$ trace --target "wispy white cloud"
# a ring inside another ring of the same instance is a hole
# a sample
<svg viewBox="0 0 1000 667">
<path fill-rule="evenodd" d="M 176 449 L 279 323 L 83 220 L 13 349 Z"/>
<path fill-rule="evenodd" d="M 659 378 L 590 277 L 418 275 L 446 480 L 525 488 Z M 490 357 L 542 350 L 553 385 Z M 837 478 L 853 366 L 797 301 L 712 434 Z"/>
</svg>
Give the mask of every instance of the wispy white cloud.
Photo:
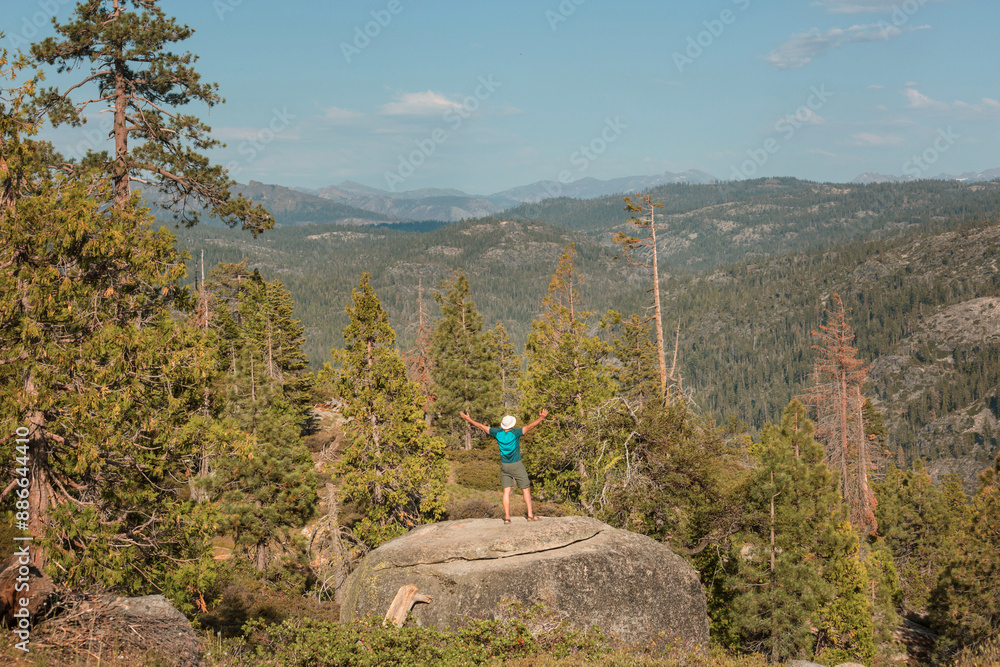
<svg viewBox="0 0 1000 667">
<path fill-rule="evenodd" d="M 294 140 L 300 138 L 297 133 L 285 127 L 276 132 L 265 126 L 259 127 L 216 126 L 212 128 L 212 135 L 226 142 L 247 141 L 257 141 L 269 143 L 275 140 Z"/>
<path fill-rule="evenodd" d="M 824 8 L 831 13 L 838 14 L 883 13 L 897 11 L 907 11 L 901 6 L 911 4 L 898 0 L 816 0 L 812 5 Z M 929 0 L 921 0 L 920 5 L 924 4 Z M 941 2 L 948 0 L 931 0 Z"/>
<path fill-rule="evenodd" d="M 1000 101 L 984 96 L 978 103 L 969 103 L 961 100 L 957 100 L 950 104 L 943 101 L 933 99 L 914 88 L 906 88 L 902 92 L 907 101 L 907 107 L 911 109 L 944 112 L 951 112 L 966 118 L 973 118 L 981 116 L 989 116 L 1000 115 Z"/>
<path fill-rule="evenodd" d="M 907 88 L 902 91 L 904 96 L 907 100 L 907 108 L 916 109 L 947 110 L 948 106 L 946 103 L 935 100 L 920 92 L 915 88 Z"/>
<path fill-rule="evenodd" d="M 971 104 L 961 101 L 957 101 L 953 104 L 953 108 L 960 111 L 967 111 L 976 114 L 995 114 L 1000 112 L 1000 101 L 991 98 L 983 97 L 979 103 Z"/>
<path fill-rule="evenodd" d="M 885 88 L 885 86 L 883 85 L 877 84 L 874 84 L 867 86 L 866 90 L 881 90 Z"/>
<path fill-rule="evenodd" d="M 353 124 L 362 120 L 366 117 L 364 113 L 347 109 L 343 109 L 335 106 L 320 108 L 323 120 L 331 124 L 338 125 L 346 125 Z"/>
<path fill-rule="evenodd" d="M 879 134 L 868 132 L 862 132 L 851 135 L 855 145 L 861 146 L 874 147 L 902 144 L 904 140 L 901 136 L 886 134 Z"/>
<path fill-rule="evenodd" d="M 808 149 L 807 152 L 808 153 L 820 155 L 828 157 L 836 158 L 840 157 L 836 154 L 825 150 L 814 148 L 812 149 Z"/>
<path fill-rule="evenodd" d="M 440 114 L 450 109 L 462 106 L 460 102 L 456 101 L 441 93 L 428 90 L 423 92 L 403 93 L 397 94 L 395 101 L 385 104 L 380 109 L 380 113 L 387 115 L 433 115 Z"/>
<path fill-rule="evenodd" d="M 820 125 L 826 123 L 826 119 L 822 116 L 811 109 L 804 106 L 798 109 L 794 114 L 795 119 L 802 124 Z M 779 117 L 776 121 L 776 123 L 780 122 L 786 118 L 784 117 Z"/>
<path fill-rule="evenodd" d="M 794 35 L 787 41 L 779 46 L 763 58 L 776 69 L 783 70 L 803 67 L 815 58 L 825 55 L 829 51 L 849 43 L 884 41 L 888 39 L 901 36 L 905 32 L 929 28 L 929 26 L 899 27 L 883 23 L 855 25 L 846 28 L 832 28 L 821 32 L 817 27 L 808 32 Z"/>
</svg>

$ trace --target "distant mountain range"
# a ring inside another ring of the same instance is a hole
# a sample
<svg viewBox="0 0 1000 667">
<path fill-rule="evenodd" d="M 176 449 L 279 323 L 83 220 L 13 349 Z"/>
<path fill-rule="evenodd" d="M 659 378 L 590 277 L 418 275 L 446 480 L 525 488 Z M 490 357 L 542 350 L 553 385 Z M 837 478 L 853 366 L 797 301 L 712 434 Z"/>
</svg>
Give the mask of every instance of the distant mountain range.
<svg viewBox="0 0 1000 667">
<path fill-rule="evenodd" d="M 621 193 L 626 194 L 668 184 L 684 183 L 691 184 L 706 184 L 717 182 L 716 178 L 704 172 L 694 169 L 679 173 L 668 172 L 652 176 L 632 176 L 606 180 L 586 178 L 564 184 L 557 181 L 540 181 L 488 195 L 472 195 L 459 190 L 427 188 L 402 192 L 391 192 L 366 186 L 350 181 L 318 189 L 296 188 L 299 192 L 315 196 L 360 209 L 402 219 L 455 221 L 489 215 L 525 203 L 532 203 L 555 197 L 586 199 Z"/>
<path fill-rule="evenodd" d="M 565 184 L 555 181 L 539 181 L 488 195 L 473 195 L 456 189 L 428 188 L 399 192 L 391 192 L 349 181 L 318 189 L 279 186 L 256 181 L 237 185 L 233 190 L 267 207 L 280 225 L 341 224 L 367 225 L 392 224 L 419 221 L 438 221 L 451 222 L 488 216 L 512 209 L 520 216 L 536 217 L 540 213 L 528 211 L 525 206 L 531 204 L 547 207 L 543 202 L 560 198 L 587 200 L 645 191 L 680 184 L 695 185 L 720 184 L 719 180 L 707 173 L 693 169 L 678 173 L 668 172 L 650 176 L 631 176 L 605 180 L 585 178 Z M 957 176 L 941 174 L 928 180 L 948 180 L 968 183 L 985 182 L 1000 179 L 1000 168 L 977 172 L 967 172 Z M 909 182 L 919 180 L 912 177 L 866 172 L 853 179 L 850 184 L 867 184 Z M 158 214 L 156 193 L 146 193 L 147 200 Z M 206 219 L 204 224 L 222 224 Z M 736 188 L 742 181 L 729 184 Z"/>
<path fill-rule="evenodd" d="M 957 176 L 943 173 L 933 177 L 926 177 L 935 180 L 951 180 L 965 182 L 976 182 L 991 181 L 1000 178 L 1000 167 L 980 172 L 965 172 Z M 872 172 L 866 172 L 853 179 L 850 183 L 861 184 L 895 182 L 906 182 L 922 179 L 909 175 L 903 176 L 889 175 Z"/>
</svg>

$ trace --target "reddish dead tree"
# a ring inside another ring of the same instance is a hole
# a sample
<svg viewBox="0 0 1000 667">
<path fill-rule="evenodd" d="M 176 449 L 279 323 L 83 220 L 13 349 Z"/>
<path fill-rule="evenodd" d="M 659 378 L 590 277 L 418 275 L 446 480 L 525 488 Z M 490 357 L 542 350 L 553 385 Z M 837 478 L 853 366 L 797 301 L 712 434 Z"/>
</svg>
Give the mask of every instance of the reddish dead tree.
<svg viewBox="0 0 1000 667">
<path fill-rule="evenodd" d="M 854 335 L 848 321 L 847 314 L 839 295 L 833 294 L 834 310 L 824 309 L 826 322 L 812 335 L 819 338 L 819 344 L 812 346 L 818 353 L 813 372 L 813 382 L 805 398 L 816 412 L 815 431 L 816 439 L 825 444 L 827 463 L 840 477 L 842 494 L 850 510 L 850 521 L 861 534 L 873 534 L 877 528 L 874 512 L 876 501 L 868 480 L 869 471 L 875 468 L 874 458 L 875 452 L 867 439 L 863 411 L 865 401 L 861 393 L 861 387 L 867 378 L 868 366 L 857 357 L 858 350 L 853 345 Z"/>
<path fill-rule="evenodd" d="M 663 317 L 660 294 L 658 256 L 656 233 L 658 229 L 655 216 L 657 208 L 663 208 L 662 204 L 652 201 L 651 195 L 641 195 L 633 199 L 628 196 L 624 197 L 626 211 L 632 214 L 628 221 L 649 235 L 640 238 L 628 235 L 624 232 L 617 232 L 613 239 L 614 243 L 622 246 L 623 256 L 630 264 L 650 269 L 652 273 L 652 291 L 654 299 L 653 307 L 654 313 L 652 318 L 655 322 L 656 346 L 661 394 L 661 398 L 666 402 L 668 390 L 668 378 L 679 388 L 679 379 L 675 377 L 676 365 L 676 346 L 674 356 L 674 363 L 668 377 L 665 357 L 665 345 L 663 327 Z"/>
<path fill-rule="evenodd" d="M 405 354 L 404 360 L 408 371 L 409 378 L 420 387 L 425 396 L 424 409 L 427 419 L 431 420 L 431 410 L 435 397 L 433 391 L 431 371 L 433 364 L 433 360 L 431 356 L 431 335 L 432 331 L 423 300 L 422 279 L 418 279 L 417 319 L 415 339 L 413 348 Z"/>
</svg>

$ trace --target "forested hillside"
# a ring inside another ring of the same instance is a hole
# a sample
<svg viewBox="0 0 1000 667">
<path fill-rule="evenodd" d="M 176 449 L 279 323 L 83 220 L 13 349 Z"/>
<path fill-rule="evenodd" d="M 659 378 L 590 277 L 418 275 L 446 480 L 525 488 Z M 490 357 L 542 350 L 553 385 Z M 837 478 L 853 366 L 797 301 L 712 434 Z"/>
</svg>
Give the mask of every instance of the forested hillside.
<svg viewBox="0 0 1000 667">
<path fill-rule="evenodd" d="M 317 226 L 277 229 L 256 241 L 234 231 L 204 228 L 178 231 L 182 245 L 200 260 L 200 251 L 204 248 L 206 267 L 247 258 L 251 267 L 279 277 L 295 297 L 298 315 L 307 328 L 305 349 L 314 367 L 328 360 L 331 348 L 342 346 L 341 332 L 347 321 L 344 308 L 361 272 L 371 272 L 373 284 L 399 332 L 400 345 L 405 349 L 413 342 L 419 292 L 422 285 L 426 308 L 434 305 L 432 295 L 456 268 L 466 271 L 474 299 L 488 326 L 501 319 L 518 346 L 524 345 L 532 317 L 539 310 L 549 279 L 566 244 L 576 242 L 580 271 L 586 276 L 582 291 L 583 307 L 602 312 L 612 307 L 629 310 L 640 308 L 644 296 L 638 271 L 615 259 L 614 251 L 581 234 L 533 221 L 507 221 L 496 217 L 454 224 L 425 233 L 402 232 L 389 227 Z"/>
<path fill-rule="evenodd" d="M 970 488 L 979 469 L 997 451 L 997 347 L 1000 331 L 989 316 L 1000 299 L 1000 279 L 995 258 L 1000 252 L 1000 226 L 961 222 L 985 203 L 978 199 L 986 190 L 965 190 L 975 204 L 949 204 L 959 214 L 950 218 L 935 215 L 893 238 L 840 244 L 830 247 L 741 262 L 707 272 L 664 278 L 665 327 L 674 334 L 679 325 L 678 369 L 695 404 L 721 422 L 734 418 L 756 429 L 776 418 L 790 399 L 801 393 L 813 361 L 812 336 L 833 293 L 839 293 L 849 307 L 862 358 L 874 364 L 868 392 L 888 418 L 892 455 L 900 448 L 905 461 L 919 456 L 953 461 L 933 468 L 936 472 L 959 471 Z M 182 244 L 196 255 L 203 248 L 207 265 L 249 258 L 250 265 L 280 277 L 296 299 L 297 311 L 307 328 L 305 349 L 314 367 L 328 360 L 329 350 L 340 345 L 346 295 L 359 272 L 368 270 L 400 334 L 401 347 L 409 348 L 414 336 L 419 288 L 427 301 L 455 268 L 467 272 L 473 298 L 488 323 L 502 321 L 518 348 L 525 342 L 530 321 L 539 308 L 547 280 L 565 243 L 576 242 L 582 306 L 602 315 L 610 307 L 625 313 L 642 312 L 652 300 L 645 292 L 642 270 L 615 258 L 615 250 L 579 233 L 533 221 L 492 218 L 455 224 L 423 234 L 386 228 L 320 227 L 277 229 L 256 242 L 229 230 L 198 229 L 181 232 Z M 936 233 L 918 231 L 930 226 L 946 229 Z M 866 187 L 908 188 L 907 184 Z"/>
<path fill-rule="evenodd" d="M 662 205 L 666 231 L 661 237 L 662 257 L 675 271 L 704 270 L 755 256 L 767 256 L 857 240 L 889 237 L 905 229 L 931 230 L 937 224 L 949 224 L 977 218 L 1000 209 L 1000 182 L 965 184 L 959 182 L 926 180 L 906 183 L 858 184 L 829 184 L 782 178 L 719 183 L 714 185 L 666 185 L 647 191 Z M 525 217 L 584 232 L 606 242 L 628 220 L 618 195 L 588 200 L 550 199 L 513 208 L 504 213 L 511 218 Z"/>
<path fill-rule="evenodd" d="M 680 364 L 697 403 L 721 419 L 733 416 L 756 427 L 773 420 L 790 398 L 800 393 L 813 364 L 813 335 L 833 294 L 838 292 L 849 309 L 861 357 L 874 364 L 867 391 L 887 417 L 892 454 L 901 446 L 906 459 L 972 457 L 975 461 L 961 470 L 968 484 L 997 451 L 996 431 L 998 378 L 995 361 L 1000 334 L 997 321 L 1000 305 L 1000 274 L 995 259 L 1000 249 L 1000 225 L 984 224 L 944 232 L 886 241 L 847 244 L 831 250 L 792 254 L 760 262 L 746 262 L 671 285 L 668 299 L 681 327 Z"/>
</svg>

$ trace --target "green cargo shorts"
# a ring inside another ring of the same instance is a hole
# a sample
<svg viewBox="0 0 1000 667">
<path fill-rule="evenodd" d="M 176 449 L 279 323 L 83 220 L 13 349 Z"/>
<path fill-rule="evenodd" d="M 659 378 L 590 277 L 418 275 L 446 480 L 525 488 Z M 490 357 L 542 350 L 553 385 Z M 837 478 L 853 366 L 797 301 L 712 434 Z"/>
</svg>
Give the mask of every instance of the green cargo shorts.
<svg viewBox="0 0 1000 667">
<path fill-rule="evenodd" d="M 522 461 L 510 463 L 501 462 L 501 484 L 504 489 L 513 487 L 516 481 L 517 486 L 522 490 L 530 488 L 530 481 L 524 465 Z"/>
</svg>

